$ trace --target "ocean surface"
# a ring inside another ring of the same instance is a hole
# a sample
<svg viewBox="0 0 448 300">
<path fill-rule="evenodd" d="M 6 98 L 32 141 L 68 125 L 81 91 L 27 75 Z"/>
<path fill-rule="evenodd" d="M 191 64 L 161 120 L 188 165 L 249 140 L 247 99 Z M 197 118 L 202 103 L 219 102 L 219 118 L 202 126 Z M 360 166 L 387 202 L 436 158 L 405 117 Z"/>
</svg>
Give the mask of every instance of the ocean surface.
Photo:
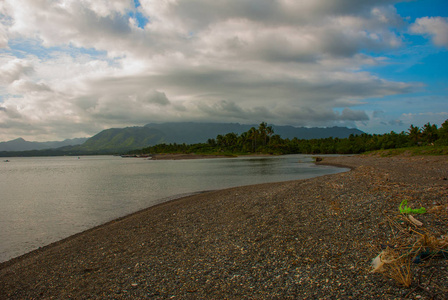
<svg viewBox="0 0 448 300">
<path fill-rule="evenodd" d="M 302 179 L 347 171 L 341 168 L 314 165 L 312 157 L 307 155 L 288 155 L 275 157 L 249 157 L 214 159 L 163 161 L 155 161 L 139 158 L 124 158 L 112 156 L 50 157 L 15 158 L 2 158 L 0 162 L 0 263 L 106 222 L 171 199 L 197 192 L 254 184 Z"/>
</svg>

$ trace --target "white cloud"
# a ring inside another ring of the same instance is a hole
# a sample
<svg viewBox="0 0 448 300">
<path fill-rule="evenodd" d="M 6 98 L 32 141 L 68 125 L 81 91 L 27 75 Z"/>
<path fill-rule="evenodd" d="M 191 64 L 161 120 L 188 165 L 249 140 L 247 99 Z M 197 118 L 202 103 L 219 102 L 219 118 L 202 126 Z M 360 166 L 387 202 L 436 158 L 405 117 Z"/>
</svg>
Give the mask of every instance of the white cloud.
<svg viewBox="0 0 448 300">
<path fill-rule="evenodd" d="M 51 91 L 50 87 L 43 83 L 37 83 L 27 80 L 20 79 L 15 81 L 10 85 L 10 89 L 13 94 L 23 94 L 37 92 L 51 92 Z"/>
<path fill-rule="evenodd" d="M 118 13 L 123 14 L 128 10 L 133 8 L 132 0 L 97 0 L 93 1 L 89 0 L 81 0 L 83 6 L 87 7 L 96 13 L 99 17 L 107 17 L 114 14 Z M 69 3 L 66 1 L 60 6 L 65 6 L 65 3 Z"/>
<path fill-rule="evenodd" d="M 15 58 L 8 56 L 0 57 L 0 63 L 1 61 L 0 70 L 0 82 L 8 84 L 12 83 L 17 80 L 23 77 L 31 74 L 34 70 L 31 63 L 27 60 Z"/>
<path fill-rule="evenodd" d="M 379 64 L 383 59 L 364 54 L 402 46 L 401 36 L 390 28 L 402 26 L 402 20 L 391 5 L 396 1 L 322 0 L 236 0 L 228 1 L 184 0 L 140 0 L 139 13 L 149 21 L 143 29 L 137 26 L 133 1 L 41 0 L 5 0 L 1 11 L 7 19 L 0 27 L 0 48 L 2 44 L 2 29 L 11 45 L 23 41 L 35 43 L 38 47 L 0 54 L 1 105 L 0 128 L 0 140 L 28 131 L 37 139 L 51 139 L 90 135 L 109 127 L 140 125 L 154 121 L 203 121 L 268 122 L 278 124 L 329 126 L 343 122 L 366 121 L 367 113 L 355 108 L 369 99 L 410 92 L 414 84 L 388 81 L 361 70 L 364 66 Z"/>
<path fill-rule="evenodd" d="M 0 49 L 3 48 L 7 48 L 8 46 L 8 39 L 7 30 L 4 25 L 0 23 Z"/>
<path fill-rule="evenodd" d="M 442 46 L 448 48 L 448 18 L 438 17 L 424 17 L 416 19 L 415 23 L 410 28 L 411 32 L 418 34 L 428 35 L 432 37 L 432 40 L 435 45 Z"/>
<path fill-rule="evenodd" d="M 425 112 L 421 113 L 403 113 L 400 119 L 405 123 L 408 124 L 412 124 L 415 126 L 422 127 L 429 122 L 432 124 L 435 124 L 439 126 L 445 122 L 448 118 L 448 112 Z"/>
</svg>

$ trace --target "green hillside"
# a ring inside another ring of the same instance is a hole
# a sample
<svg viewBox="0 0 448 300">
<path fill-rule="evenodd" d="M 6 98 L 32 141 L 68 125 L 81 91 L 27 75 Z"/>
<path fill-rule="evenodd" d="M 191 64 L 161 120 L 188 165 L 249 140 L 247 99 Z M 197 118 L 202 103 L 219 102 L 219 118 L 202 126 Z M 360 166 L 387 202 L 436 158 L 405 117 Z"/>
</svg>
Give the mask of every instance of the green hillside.
<svg viewBox="0 0 448 300">
<path fill-rule="evenodd" d="M 83 144 L 71 150 L 75 150 L 89 152 L 115 152 L 126 151 L 161 143 L 165 141 L 165 134 L 159 130 L 145 127 L 129 127 L 127 128 L 113 128 L 102 131 L 89 139 Z"/>
</svg>

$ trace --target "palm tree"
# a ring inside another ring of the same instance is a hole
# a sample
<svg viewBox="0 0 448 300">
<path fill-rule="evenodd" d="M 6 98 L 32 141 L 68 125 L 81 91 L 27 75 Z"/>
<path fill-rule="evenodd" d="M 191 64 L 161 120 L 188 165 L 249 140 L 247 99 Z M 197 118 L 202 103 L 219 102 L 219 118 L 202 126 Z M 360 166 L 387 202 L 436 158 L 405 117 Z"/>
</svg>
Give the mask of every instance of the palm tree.
<svg viewBox="0 0 448 300">
<path fill-rule="evenodd" d="M 255 152 L 257 144 L 258 130 L 253 127 L 248 131 L 248 132 L 250 140 L 252 141 L 252 152 Z"/>
<path fill-rule="evenodd" d="M 409 131 L 408 129 L 409 134 L 409 138 L 411 142 L 411 145 L 416 145 L 420 142 L 421 136 L 421 130 L 419 127 L 411 125 Z"/>
<path fill-rule="evenodd" d="M 227 133 L 224 137 L 226 145 L 229 149 L 230 146 L 232 149 L 236 146 L 238 138 L 238 136 L 237 134 L 232 132 L 233 133 Z"/>
<path fill-rule="evenodd" d="M 212 139 L 208 139 L 207 142 L 207 144 L 212 147 L 215 147 L 216 145 L 216 140 L 211 138 Z"/>
<path fill-rule="evenodd" d="M 239 147 L 242 152 L 247 151 L 245 150 L 249 148 L 247 147 L 246 149 L 246 143 L 250 138 L 249 133 L 247 132 L 243 132 L 239 137 L 238 139 L 238 143 Z"/>
<path fill-rule="evenodd" d="M 438 138 L 438 130 L 436 125 L 431 125 L 429 122 L 423 126 L 422 136 L 426 143 L 431 144 L 435 142 Z"/>
<path fill-rule="evenodd" d="M 263 122 L 261 123 L 260 124 L 258 130 L 260 135 L 264 142 L 264 145 L 266 145 L 267 139 L 267 132 L 266 134 L 267 123 Z"/>
<path fill-rule="evenodd" d="M 266 132 L 269 138 L 270 141 L 271 137 L 274 133 L 273 127 L 272 126 L 268 126 L 266 129 Z"/>
<path fill-rule="evenodd" d="M 224 137 L 221 135 L 217 135 L 216 140 L 218 146 L 222 147 L 224 144 Z"/>
<path fill-rule="evenodd" d="M 438 130 L 439 141 L 438 142 L 443 145 L 448 145 L 448 120 L 446 120 L 441 126 Z"/>
</svg>

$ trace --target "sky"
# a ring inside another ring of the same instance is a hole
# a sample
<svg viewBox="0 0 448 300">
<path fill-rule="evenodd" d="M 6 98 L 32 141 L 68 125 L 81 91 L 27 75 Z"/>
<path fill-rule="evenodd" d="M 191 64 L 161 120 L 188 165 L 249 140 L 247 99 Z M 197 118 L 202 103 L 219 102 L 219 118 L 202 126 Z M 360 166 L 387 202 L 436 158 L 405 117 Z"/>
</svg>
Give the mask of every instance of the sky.
<svg viewBox="0 0 448 300">
<path fill-rule="evenodd" d="M 314 127 L 348 126 L 374 134 L 407 131 L 411 124 L 420 127 L 429 122 L 438 126 L 448 119 L 448 0 L 399 1 L 389 0 L 163 0 L 0 0 L 0 142 L 21 137 L 30 141 L 46 141 L 91 136 L 104 129 L 143 125 L 154 122 L 228 122 L 246 124 L 269 124 Z"/>
</svg>

